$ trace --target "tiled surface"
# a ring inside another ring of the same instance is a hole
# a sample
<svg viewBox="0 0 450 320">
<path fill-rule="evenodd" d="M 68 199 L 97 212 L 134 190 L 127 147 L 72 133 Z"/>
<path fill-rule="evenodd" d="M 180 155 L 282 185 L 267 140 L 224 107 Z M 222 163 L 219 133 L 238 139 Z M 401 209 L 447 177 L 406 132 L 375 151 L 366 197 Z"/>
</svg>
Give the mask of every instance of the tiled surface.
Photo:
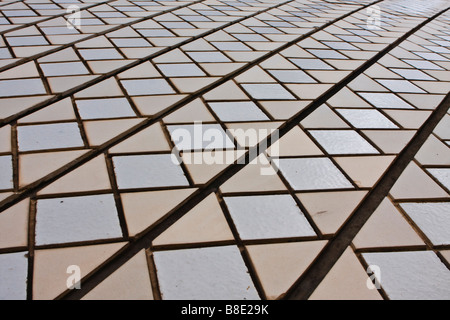
<svg viewBox="0 0 450 320">
<path fill-rule="evenodd" d="M 53 299 L 67 295 L 67 266 L 76 265 L 95 280 L 99 265 L 129 250 L 129 242 L 145 236 L 151 243 L 121 265 L 114 264 L 115 272 L 84 295 L 83 299 L 281 299 L 321 252 L 366 197 L 432 113 L 450 90 L 450 14 L 439 15 L 373 62 L 369 60 L 430 16 L 449 6 L 444 1 L 412 2 L 406 7 L 401 1 L 387 0 L 378 3 L 382 16 L 379 29 L 368 28 L 365 1 L 268 0 L 248 1 L 131 1 L 75 2 L 81 9 L 80 29 L 66 27 L 70 2 L 49 1 L 44 2 L 22 1 L 0 5 L 0 168 L 0 299 Z M 400 299 L 447 298 L 449 294 L 449 207 L 450 133 L 448 112 L 442 119 L 348 248 L 311 294 L 310 299 Z M 379 265 L 381 290 L 369 289 L 367 265 Z M 254 151 L 260 142 L 260 155 L 235 172 L 242 154 Z M 267 135 L 286 125 L 292 126 L 267 149 Z M 153 235 L 154 226 L 162 226 L 162 233 Z M 317 99 L 331 90 L 335 92 L 326 99 Z M 259 133 L 258 137 L 245 136 L 253 130 Z M 424 268 L 432 270 L 425 275 L 418 271 Z M 372 63 L 364 72 L 357 68 Z M 341 85 L 351 75 L 354 79 Z M 420 283 L 420 290 L 411 283 Z"/>
</svg>

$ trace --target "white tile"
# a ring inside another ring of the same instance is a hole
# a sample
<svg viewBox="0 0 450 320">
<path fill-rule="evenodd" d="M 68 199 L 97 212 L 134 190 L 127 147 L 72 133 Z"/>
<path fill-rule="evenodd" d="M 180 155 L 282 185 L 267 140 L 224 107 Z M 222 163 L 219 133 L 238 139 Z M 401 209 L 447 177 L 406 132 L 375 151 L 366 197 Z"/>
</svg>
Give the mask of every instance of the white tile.
<svg viewBox="0 0 450 320">
<path fill-rule="evenodd" d="M 269 120 L 269 119 L 254 102 L 246 101 L 244 102 L 212 102 L 208 103 L 211 108 L 216 114 L 220 120 L 227 122 L 242 121 L 258 121 Z"/>
<path fill-rule="evenodd" d="M 43 94 L 47 93 L 46 92 L 45 87 L 40 79 L 14 79 L 10 80 L 4 80 L 0 81 L 0 97 L 23 96 Z"/>
<path fill-rule="evenodd" d="M 0 300 L 25 300 L 27 296 L 27 283 L 28 261 L 26 257 L 27 252 L 19 252 L 13 253 L 0 254 Z"/>
<path fill-rule="evenodd" d="M 121 189 L 156 187 L 173 186 L 185 186 L 189 185 L 184 173 L 179 164 L 175 164 L 170 154 L 158 154 L 156 155 L 115 156 L 113 160 L 118 186 Z"/>
<path fill-rule="evenodd" d="M 196 124 L 192 125 L 172 125 L 167 127 L 170 133 L 173 142 L 178 150 L 198 150 L 203 149 L 208 150 L 217 149 L 215 150 L 229 149 L 233 149 L 235 146 L 230 138 L 219 124 Z"/>
<path fill-rule="evenodd" d="M 390 93 L 357 93 L 373 105 L 378 108 L 391 108 L 410 109 L 414 109 L 414 107 L 398 97 L 394 94 Z"/>
<path fill-rule="evenodd" d="M 256 300 L 260 299 L 253 283 L 248 273 L 248 270 L 241 256 L 239 249 L 235 246 L 225 246 L 221 247 L 215 247 L 194 249 L 163 251 L 154 252 L 154 258 L 161 292 L 163 300 Z"/>
<path fill-rule="evenodd" d="M 279 159 L 279 169 L 290 185 L 296 190 L 311 190 L 328 189 L 353 188 L 352 185 L 332 162 L 327 158 L 294 158 L 292 159 Z"/>
<path fill-rule="evenodd" d="M 135 112 L 134 112 L 126 98 L 110 98 L 108 99 L 100 99 L 78 100 L 76 102 L 77 107 L 79 111 L 80 117 L 83 119 L 105 119 L 110 118 L 131 117 L 136 116 Z"/>
<path fill-rule="evenodd" d="M 391 300 L 450 300 L 450 272 L 447 268 L 432 251 L 412 251 L 410 252 L 362 253 L 363 257 L 369 265 L 374 265 L 380 267 L 380 277 L 379 281 L 382 287 Z"/>
<path fill-rule="evenodd" d="M 26 151 L 77 147 L 83 147 L 84 145 L 79 129 L 78 124 L 74 122 L 70 123 L 45 124 L 43 125 L 19 126 L 17 129 L 18 133 L 18 143 L 20 151 Z"/>
<path fill-rule="evenodd" d="M 283 238 L 290 237 L 312 236 L 316 235 L 314 231 L 296 203 L 290 195 L 269 195 L 265 196 L 250 196 L 228 197 L 224 199 L 241 238 L 245 240 L 254 239 Z"/>
<path fill-rule="evenodd" d="M 114 238 L 122 236 L 118 215 L 114 199 L 112 194 L 105 194 L 103 195 L 96 195 L 72 197 L 49 199 L 40 199 L 37 201 L 36 218 L 36 245 L 63 243 Z"/>
<path fill-rule="evenodd" d="M 311 135 L 315 138 L 318 143 L 330 154 L 375 154 L 380 153 L 371 145 L 361 136 L 355 131 L 349 130 L 310 130 Z"/>
<path fill-rule="evenodd" d="M 380 80 L 375 80 L 377 81 L 384 86 L 390 90 L 394 92 L 407 93 L 425 93 L 425 91 L 416 86 L 407 80 L 387 79 L 384 79 Z"/>
<path fill-rule="evenodd" d="M 402 203 L 401 206 L 405 211 L 431 241 L 435 245 L 450 244 L 450 202 L 432 202 L 428 203 Z"/>
<path fill-rule="evenodd" d="M 430 169 L 427 169 L 440 183 L 448 189 L 450 190 L 450 168 L 434 168 Z"/>
<path fill-rule="evenodd" d="M 8 155 L 6 156 L 0 156 L 0 189 L 9 189 L 13 188 L 13 174 L 12 161 L 12 157 Z"/>
<path fill-rule="evenodd" d="M 435 79 L 431 77 L 427 74 L 419 70 L 415 69 L 402 69 L 392 68 L 391 70 L 397 73 L 406 79 L 411 80 L 433 80 Z"/>
<path fill-rule="evenodd" d="M 355 127 L 358 128 L 398 128 L 395 124 L 377 110 L 365 109 L 336 109 L 339 113 Z"/>
</svg>

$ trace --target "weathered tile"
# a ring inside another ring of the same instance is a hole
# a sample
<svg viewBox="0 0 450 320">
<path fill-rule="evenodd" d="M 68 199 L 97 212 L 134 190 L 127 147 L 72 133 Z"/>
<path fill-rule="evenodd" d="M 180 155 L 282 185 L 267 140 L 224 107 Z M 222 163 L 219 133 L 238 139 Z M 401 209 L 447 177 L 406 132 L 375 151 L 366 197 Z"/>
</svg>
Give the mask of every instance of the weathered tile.
<svg viewBox="0 0 450 320">
<path fill-rule="evenodd" d="M 26 300 L 27 296 L 27 273 L 28 265 L 27 252 L 18 252 L 14 253 L 0 254 L 0 299 L 5 300 Z"/>
</svg>

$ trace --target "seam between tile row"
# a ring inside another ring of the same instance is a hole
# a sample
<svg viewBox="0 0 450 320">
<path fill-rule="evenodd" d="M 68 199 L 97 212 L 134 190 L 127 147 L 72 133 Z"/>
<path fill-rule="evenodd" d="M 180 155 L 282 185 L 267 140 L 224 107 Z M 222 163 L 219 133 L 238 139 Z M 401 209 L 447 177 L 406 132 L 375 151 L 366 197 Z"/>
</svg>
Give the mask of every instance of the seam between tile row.
<svg viewBox="0 0 450 320">
<path fill-rule="evenodd" d="M 450 92 L 430 116 L 425 123 L 421 126 L 412 139 L 407 145 L 399 154 L 376 185 L 372 188 L 347 221 L 336 234 L 336 236 L 329 241 L 317 258 L 310 266 L 309 268 L 288 291 L 285 298 L 291 300 L 306 299 L 311 295 L 347 248 L 364 225 L 382 201 L 388 194 L 392 187 L 411 161 L 413 161 L 416 154 L 425 142 L 439 122 L 446 114 L 450 107 Z"/>
<path fill-rule="evenodd" d="M 100 75 L 95 78 L 80 85 L 65 91 L 54 96 L 27 109 L 21 111 L 0 121 L 0 128 L 13 122 L 19 119 L 42 109 L 49 105 L 59 101 L 87 88 L 116 75 L 139 65 L 166 53 L 189 43 L 207 36 L 213 33 L 221 30 L 265 12 L 297 0 L 287 0 L 275 5 L 255 12 L 247 16 L 239 18 L 236 20 L 228 22 L 220 27 L 209 30 L 201 34 L 192 37 L 172 46 L 167 47 L 157 52 L 142 58 L 140 58 L 124 66 L 104 74 Z M 205 1 L 206 0 L 199 0 L 170 10 L 176 10 L 198 3 Z M 129 23 L 118 26 L 118 29 L 128 26 Z M 143 19 L 138 21 L 134 21 L 130 25 L 144 21 Z M 152 18 L 158 15 L 153 15 L 150 17 L 145 17 L 145 20 Z M 104 33 L 98 33 L 92 36 L 94 38 Z M 171 11 L 165 11 L 157 14 L 165 14 Z M 116 30 L 112 29 L 105 32 L 105 34 Z M 82 40 L 83 41 L 90 39 L 92 37 L 87 37 Z M 68 48 L 73 45 L 73 43 L 67 45 Z M 0 67 L 0 72 L 4 71 Z M 55 50 L 60 50 L 60 47 Z M 32 59 L 31 57 L 25 59 Z"/>
<path fill-rule="evenodd" d="M 138 252 L 144 248 L 150 247 L 153 239 L 180 218 L 212 192 L 216 190 L 223 183 L 245 166 L 241 164 L 235 163 L 221 175 L 215 177 L 214 181 L 208 183 L 202 188 L 198 190 L 190 197 L 175 208 L 172 213 L 160 223 L 153 227 L 149 230 L 142 232 L 140 236 L 132 243 L 118 256 L 98 271 L 95 275 L 95 281 L 90 277 L 87 282 L 83 282 L 83 291 L 89 291 Z M 149 119 L 149 123 L 145 127 L 153 124 L 156 119 L 159 119 L 174 111 L 178 108 L 203 94 L 207 91 L 223 83 L 245 71 L 269 57 L 282 51 L 288 47 L 340 20 L 373 4 L 371 3 L 348 13 L 302 36 L 263 56 L 249 65 L 226 77 L 221 79 L 218 84 L 214 84 L 205 89 L 190 96 L 185 99 L 176 106 L 168 111 L 163 111 L 156 118 Z M 79 289 L 77 292 L 71 291 L 62 294 L 59 298 L 68 299 L 76 299 L 81 297 L 88 292 L 81 293 Z M 375 3 L 381 2 L 377 0 Z"/>
<path fill-rule="evenodd" d="M 110 29 L 104 30 L 72 42 L 62 45 L 61 45 L 56 48 L 21 59 L 13 63 L 7 65 L 0 68 L 0 73 L 10 69 L 26 63 L 46 56 L 52 54 L 70 47 L 78 43 L 92 39 L 96 37 L 110 33 L 129 26 L 135 24 L 140 23 L 158 16 L 172 12 L 172 11 L 181 9 L 191 5 L 206 1 L 207 0 L 197 0 L 176 7 L 167 9 L 126 23 L 117 25 L 117 26 Z M 108 3 L 114 1 L 118 0 L 110 0 L 106 2 Z M 66 13 L 62 15 L 68 15 Z"/>
<path fill-rule="evenodd" d="M 31 22 L 24 24 L 19 25 L 16 27 L 2 31 L 0 31 L 0 35 L 3 35 L 9 32 L 11 32 L 15 31 L 35 25 L 41 23 L 51 20 L 55 18 L 62 17 L 69 14 L 70 13 L 65 12 L 60 14 L 50 16 L 41 20 Z M 90 9 L 94 7 L 112 2 L 116 1 L 118 0 L 107 0 L 87 6 L 79 9 L 84 10 Z M 11 4 L 19 2 L 24 2 L 20 0 L 13 2 L 7 4 Z M 0 72 L 4 70 L 0 69 Z M 0 5 L 0 9 L 1 11 L 1 7 Z"/>
</svg>

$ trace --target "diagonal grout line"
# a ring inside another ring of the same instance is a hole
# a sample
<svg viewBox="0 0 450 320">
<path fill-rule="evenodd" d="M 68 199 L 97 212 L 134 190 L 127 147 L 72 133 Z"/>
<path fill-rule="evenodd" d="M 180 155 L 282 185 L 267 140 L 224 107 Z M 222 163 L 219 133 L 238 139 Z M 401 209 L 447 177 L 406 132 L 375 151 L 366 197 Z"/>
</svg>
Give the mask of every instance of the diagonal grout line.
<svg viewBox="0 0 450 320">
<path fill-rule="evenodd" d="M 289 47 L 319 31 L 367 7 L 368 5 L 356 9 L 319 27 L 304 34 L 276 49 L 267 53 L 259 58 L 211 84 L 184 98 L 174 105 L 156 114 L 152 117 L 144 120 L 140 123 L 116 136 L 112 139 L 86 153 L 73 161 L 67 164 L 44 177 L 30 184 L 22 191 L 14 194 L 0 202 L 0 212 L 3 211 L 37 191 L 43 188 L 73 170 L 74 170 L 110 148 L 142 130 L 158 122 L 168 115 L 201 96 L 207 92 L 215 88 L 246 71 L 258 64 Z M 378 0 L 374 2 L 375 4 L 384 0 Z"/>
<path fill-rule="evenodd" d="M 241 17 L 236 20 L 228 22 L 220 27 L 209 30 L 201 34 L 192 37 L 172 46 L 167 47 L 157 52 L 143 58 L 138 59 L 124 66 L 99 76 L 78 86 L 65 91 L 56 95 L 55 96 L 4 119 L 0 120 L 0 128 L 28 115 L 44 108 L 53 103 L 57 102 L 78 92 L 89 87 L 116 75 L 139 65 L 158 56 L 162 55 L 170 51 L 223 29 L 270 10 L 297 0 L 287 0 L 278 4 L 255 12 L 247 16 Z M 176 8 L 177 10 L 197 3 L 205 1 L 206 0 L 198 0 L 187 5 L 181 6 Z M 144 18 L 149 19 L 154 17 L 157 15 L 153 15 L 149 17 Z M 94 37 L 102 34 L 100 33 L 96 33 Z M 81 41 L 84 41 L 90 38 L 89 36 Z M 107 33 L 115 30 L 111 29 L 106 32 Z M 142 21 L 134 21 L 133 24 Z M 127 25 L 119 25 L 120 28 Z M 0 72 L 4 71 L 0 67 Z M 166 14 L 168 11 L 164 11 Z"/>
<path fill-rule="evenodd" d="M 19 25 L 16 27 L 2 31 L 0 31 L 0 35 L 2 35 L 10 32 L 15 31 L 35 25 L 41 23 L 51 20 L 55 18 L 62 17 L 69 14 L 65 10 L 62 14 L 53 15 L 43 19 L 27 23 Z M 94 7 L 112 2 L 116 1 L 118 0 L 107 0 L 101 2 L 90 5 L 85 6 L 87 7 L 80 8 L 81 11 L 89 9 Z M 10 4 L 18 2 L 22 2 L 21 0 L 13 2 L 7 4 Z M 60 9 L 64 11 L 64 8 Z M 2 10 L 1 7 L 0 5 L 0 10 Z M 1 70 L 0 72 L 4 70 Z"/>
<path fill-rule="evenodd" d="M 23 58 L 15 62 L 2 67 L 0 67 L 0 73 L 28 62 L 49 55 L 67 48 L 72 46 L 77 43 L 89 40 L 99 36 L 104 35 L 135 24 L 140 23 L 145 21 L 167 13 L 195 4 L 205 1 L 206 0 L 198 0 L 189 2 L 179 6 L 170 8 L 159 12 L 153 13 L 149 15 L 126 23 L 117 25 L 117 26 L 90 35 L 72 42 L 61 45 L 56 48 L 36 54 L 35 55 Z M 110 0 L 102 4 L 108 3 L 115 0 Z M 61 16 L 67 15 L 69 13 L 65 13 Z"/>
<path fill-rule="evenodd" d="M 413 138 L 400 153 L 382 177 L 356 209 L 348 220 L 327 244 L 315 261 L 311 264 L 309 268 L 288 291 L 284 299 L 294 300 L 301 299 L 307 299 L 314 291 L 350 244 L 361 229 L 389 192 L 406 167 L 408 166 L 427 139 L 432 133 L 434 129 L 450 108 L 450 93 L 448 93 L 444 99 L 427 120 L 419 129 Z"/>
</svg>

